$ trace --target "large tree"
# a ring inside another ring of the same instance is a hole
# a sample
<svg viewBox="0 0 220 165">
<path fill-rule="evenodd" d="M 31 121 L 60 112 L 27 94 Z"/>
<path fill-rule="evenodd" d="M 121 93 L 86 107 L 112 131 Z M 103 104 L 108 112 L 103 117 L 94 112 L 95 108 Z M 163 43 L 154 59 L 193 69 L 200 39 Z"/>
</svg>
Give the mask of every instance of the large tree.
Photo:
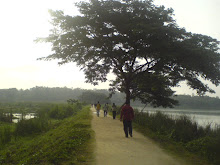
<svg viewBox="0 0 220 165">
<path fill-rule="evenodd" d="M 59 59 L 61 65 L 70 62 L 74 62 L 84 71 L 87 82 L 97 85 L 99 81 L 106 82 L 108 73 L 113 73 L 116 78 L 112 81 L 110 90 L 113 92 L 117 90 L 126 94 L 126 101 L 130 101 L 130 99 L 138 99 L 145 103 L 149 103 L 156 106 L 172 107 L 177 102 L 170 97 L 174 94 L 172 87 L 178 86 L 180 81 L 186 81 L 189 86 L 200 94 L 207 92 L 215 92 L 204 83 L 203 79 L 208 80 L 217 86 L 220 82 L 220 55 L 218 52 L 219 41 L 208 36 L 186 32 L 184 28 L 178 27 L 173 17 L 173 9 L 164 9 L 164 6 L 155 6 L 151 0 L 129 0 L 125 1 L 113 0 L 90 0 L 90 2 L 81 2 L 76 4 L 81 14 L 76 16 L 65 15 L 63 11 L 51 11 L 52 21 L 54 28 L 49 36 L 40 40 L 52 43 L 52 47 L 53 53 L 47 57 L 41 58 L 45 60 Z"/>
</svg>

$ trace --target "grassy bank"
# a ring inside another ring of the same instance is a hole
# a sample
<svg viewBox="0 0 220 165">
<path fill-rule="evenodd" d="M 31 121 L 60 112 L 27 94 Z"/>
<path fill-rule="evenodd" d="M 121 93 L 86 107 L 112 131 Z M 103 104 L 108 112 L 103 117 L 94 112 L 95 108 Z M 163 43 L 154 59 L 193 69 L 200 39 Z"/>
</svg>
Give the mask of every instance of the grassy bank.
<svg viewBox="0 0 220 165">
<path fill-rule="evenodd" d="M 169 116 L 160 112 L 153 114 L 137 112 L 136 110 L 134 124 L 137 130 L 150 137 L 158 142 L 165 148 L 180 156 L 180 157 L 184 157 L 194 162 L 193 164 L 209 164 L 220 165 L 220 129 L 212 130 L 209 125 L 205 128 L 201 127 L 195 122 L 190 120 L 187 116 L 183 116 L 178 119 L 173 119 Z"/>
<path fill-rule="evenodd" d="M 77 164 L 86 164 L 92 160 L 92 152 L 91 141 L 93 136 L 93 132 L 91 129 L 91 121 L 92 117 L 91 112 L 88 107 L 83 107 L 81 111 L 77 112 L 74 116 L 63 119 L 56 122 L 52 122 L 52 124 L 49 130 L 45 132 L 23 137 L 19 137 L 16 141 L 12 141 L 3 147 L 0 151 L 0 164 Z M 54 109 L 57 110 L 56 106 Z"/>
<path fill-rule="evenodd" d="M 48 131 L 52 126 L 53 128 L 53 123 L 66 118 L 74 115 L 82 108 L 82 104 L 78 102 L 77 103 L 69 105 L 70 104 L 53 104 L 49 103 L 45 104 L 40 104 L 36 107 L 35 108 L 35 114 L 34 118 L 33 118 L 26 120 L 24 116 L 26 115 L 22 115 L 22 118 L 17 122 L 19 123 L 13 123 L 12 120 L 7 120 L 8 118 L 8 113 L 10 117 L 13 114 L 11 113 L 7 110 L 7 106 L 12 105 L 8 103 L 5 108 L 4 106 L 3 112 L 1 108 L 1 115 L 2 113 L 0 120 L 1 121 L 0 126 L 0 148 L 5 147 L 3 146 L 10 142 L 17 141 L 18 138 Z M 23 114 L 32 112 L 34 110 L 32 109 L 26 109 L 26 104 L 21 103 L 23 104 L 18 104 L 21 106 L 27 111 Z M 16 111 L 19 110 L 25 112 L 19 107 L 13 107 L 16 108 L 12 111 Z"/>
</svg>

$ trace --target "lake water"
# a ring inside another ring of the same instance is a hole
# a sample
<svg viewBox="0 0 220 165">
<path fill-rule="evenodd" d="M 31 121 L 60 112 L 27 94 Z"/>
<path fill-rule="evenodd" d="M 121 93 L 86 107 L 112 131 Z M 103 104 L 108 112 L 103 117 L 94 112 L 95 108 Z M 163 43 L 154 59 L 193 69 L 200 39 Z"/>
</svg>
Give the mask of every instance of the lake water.
<svg viewBox="0 0 220 165">
<path fill-rule="evenodd" d="M 218 125 L 220 128 L 220 110 L 210 110 L 192 109 L 164 109 L 150 108 L 148 107 L 143 110 L 143 108 L 139 108 L 137 109 L 142 110 L 145 112 L 154 113 L 158 111 L 159 111 L 165 114 L 169 115 L 173 118 L 176 118 L 182 115 L 184 115 L 188 116 L 191 120 L 195 121 L 201 126 L 205 127 L 210 124 L 211 126 L 211 128 L 216 128 Z"/>
<path fill-rule="evenodd" d="M 22 118 L 22 114 L 18 113 L 15 113 L 14 112 L 13 117 L 16 117 L 16 119 L 12 119 L 13 124 L 14 123 L 18 123 Z M 28 119 L 26 120 L 36 117 L 36 114 L 34 113 L 26 113 L 28 114 L 24 115 L 24 119 Z"/>
</svg>

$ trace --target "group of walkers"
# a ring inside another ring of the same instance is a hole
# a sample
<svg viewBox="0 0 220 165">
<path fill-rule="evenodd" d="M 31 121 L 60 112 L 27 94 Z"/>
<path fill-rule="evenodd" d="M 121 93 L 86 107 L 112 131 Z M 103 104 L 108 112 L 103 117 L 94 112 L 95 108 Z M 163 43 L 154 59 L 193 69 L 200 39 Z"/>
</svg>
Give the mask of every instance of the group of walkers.
<svg viewBox="0 0 220 165">
<path fill-rule="evenodd" d="M 94 108 L 95 107 L 97 112 L 97 116 L 99 117 L 101 108 L 101 104 L 99 102 L 99 100 L 97 104 L 94 104 Z M 109 107 L 108 103 L 106 103 L 103 108 L 104 113 L 104 117 L 107 117 L 108 112 L 109 108 Z M 116 117 L 116 110 L 117 108 L 114 102 L 112 105 L 112 107 L 113 119 L 117 118 Z"/>
<path fill-rule="evenodd" d="M 124 106 L 121 109 L 120 117 L 120 121 L 124 121 L 123 122 L 125 136 L 127 139 L 129 134 L 131 138 L 133 136 L 132 133 L 132 121 L 134 118 L 134 111 L 132 107 L 131 107 L 129 102 L 126 102 Z M 112 109 L 113 119 L 116 119 L 117 108 L 114 102 L 111 107 Z M 97 112 L 97 116 L 99 117 L 100 115 L 101 105 L 98 100 L 97 104 L 94 104 L 95 107 Z M 103 108 L 104 113 L 104 117 L 107 117 L 108 112 L 109 108 L 109 107 L 108 103 L 106 103 Z"/>
</svg>

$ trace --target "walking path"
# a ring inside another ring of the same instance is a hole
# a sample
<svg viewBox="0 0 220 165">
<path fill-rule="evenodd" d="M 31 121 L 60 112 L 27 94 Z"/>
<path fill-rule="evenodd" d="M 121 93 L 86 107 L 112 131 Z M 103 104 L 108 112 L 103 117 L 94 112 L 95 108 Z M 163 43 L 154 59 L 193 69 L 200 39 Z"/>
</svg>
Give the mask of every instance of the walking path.
<svg viewBox="0 0 220 165">
<path fill-rule="evenodd" d="M 177 160 L 177 158 L 172 157 L 166 153 L 160 148 L 150 139 L 145 137 L 141 134 L 133 130 L 133 137 L 125 138 L 123 130 L 123 123 L 118 120 L 113 120 L 111 116 L 104 117 L 102 109 L 99 117 L 96 116 L 96 112 L 94 108 L 92 108 L 93 116 L 92 124 L 92 128 L 95 132 L 96 143 L 96 147 L 95 152 L 96 160 L 95 164 L 98 165 L 185 165 L 183 161 Z"/>
</svg>

